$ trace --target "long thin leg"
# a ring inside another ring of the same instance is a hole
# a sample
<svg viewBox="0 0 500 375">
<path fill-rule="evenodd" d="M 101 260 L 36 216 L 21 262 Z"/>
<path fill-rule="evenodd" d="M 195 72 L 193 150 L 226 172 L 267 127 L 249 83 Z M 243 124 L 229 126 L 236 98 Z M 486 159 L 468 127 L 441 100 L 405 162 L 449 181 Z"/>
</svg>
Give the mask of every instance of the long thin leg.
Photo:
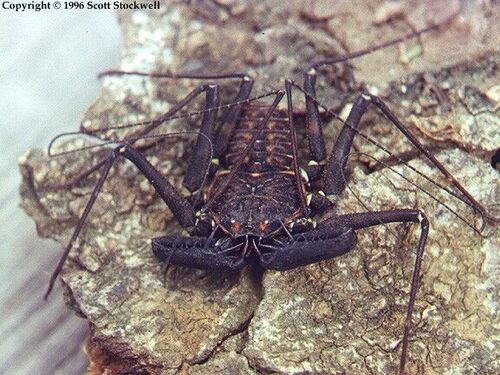
<svg viewBox="0 0 500 375">
<path fill-rule="evenodd" d="M 217 132 L 214 143 L 214 155 L 217 159 L 222 156 L 227 147 L 228 143 L 232 136 L 234 128 L 239 121 L 243 108 L 243 104 L 237 104 L 228 108 L 221 125 Z M 234 101 L 235 103 L 241 102 L 249 98 L 254 82 L 254 81 L 246 77 L 242 81 L 239 91 Z"/>
<path fill-rule="evenodd" d="M 340 56 L 329 58 L 312 63 L 308 68 L 307 71 L 314 70 L 322 66 L 329 65 L 350 60 L 359 57 L 369 54 L 373 52 L 402 42 L 409 39 L 412 39 L 422 34 L 439 28 L 451 22 L 460 13 L 461 9 L 459 9 L 448 17 L 440 22 L 436 23 L 415 31 L 409 33 L 401 37 L 390 40 L 389 41 L 360 50 Z"/>
<path fill-rule="evenodd" d="M 358 213 L 343 215 L 326 220 L 318 225 L 318 229 L 332 228 L 332 230 L 341 227 L 346 227 L 354 229 L 359 229 L 381 224 L 396 222 L 411 222 L 420 223 L 421 227 L 421 233 L 417 249 L 415 262 L 404 328 L 402 343 L 402 350 L 400 359 L 399 372 L 402 375 L 405 373 L 405 369 L 408 353 L 408 348 L 412 323 L 412 318 L 419 281 L 420 271 L 429 229 L 429 223 L 427 218 L 423 212 L 419 210 L 406 209 L 398 210 Z"/>
<path fill-rule="evenodd" d="M 136 75 L 149 77 L 154 78 L 188 79 L 212 80 L 225 79 L 232 79 L 239 78 L 244 79 L 248 77 L 247 73 L 241 72 L 232 72 L 210 73 L 169 72 L 150 72 L 132 71 L 112 70 L 108 70 L 99 74 L 98 77 L 101 78 L 105 76 L 122 75 Z"/>
<path fill-rule="evenodd" d="M 347 161 L 355 134 L 361 118 L 366 111 L 370 102 L 382 111 L 382 112 L 390 121 L 421 153 L 425 155 L 434 166 L 446 177 L 447 181 L 458 189 L 469 203 L 473 207 L 478 210 L 482 217 L 495 222 L 500 222 L 499 218 L 492 216 L 462 185 L 446 168 L 406 127 L 389 109 L 379 97 L 365 93 L 359 96 L 354 105 L 337 139 L 324 171 L 323 179 L 325 193 L 330 194 L 338 194 L 343 188 L 345 184 L 345 172 Z"/>
<path fill-rule="evenodd" d="M 61 271 L 66 259 L 84 224 L 89 213 L 108 175 L 114 160 L 116 157 L 114 150 L 111 155 L 105 160 L 103 171 L 86 205 L 83 213 L 79 219 L 70 239 L 64 250 L 63 254 L 60 259 L 55 269 L 52 274 L 49 282 L 49 286 L 44 296 L 44 300 L 48 297 L 58 276 Z"/>
<path fill-rule="evenodd" d="M 349 155 L 353 140 L 356 134 L 356 130 L 362 117 L 365 112 L 370 101 L 365 95 L 360 95 L 354 104 L 337 138 L 326 164 L 323 175 L 323 188 L 326 194 L 338 194 L 343 188 L 345 184 L 345 171 L 347 163 L 347 155 Z"/>
<path fill-rule="evenodd" d="M 399 43 L 408 39 L 414 38 L 422 34 L 436 29 L 448 23 L 454 19 L 459 12 L 458 11 L 439 23 L 433 24 L 419 30 L 414 31 L 395 39 L 357 51 L 340 56 L 328 58 L 311 63 L 304 71 L 304 89 L 306 93 L 306 125 L 310 152 L 312 161 L 319 163 L 323 161 L 326 157 L 326 150 L 322 132 L 322 125 L 317 103 L 312 99 L 316 97 L 315 89 L 317 74 L 317 69 L 322 66 L 332 65 L 343 62 L 369 54 L 373 52 Z"/>
<path fill-rule="evenodd" d="M 146 135 L 158 127 L 164 122 L 168 120 L 188 104 L 195 99 L 198 95 L 207 90 L 208 85 L 199 85 L 177 103 L 169 110 L 153 121 L 146 127 L 125 137 L 124 141 L 130 144 L 134 144 L 137 140 Z M 70 188 L 98 170 L 106 164 L 107 159 L 102 159 L 91 167 L 74 176 L 64 183 L 52 185 L 47 185 L 47 188 L 59 190 Z M 148 146 L 147 144 L 144 148 Z"/>
<path fill-rule="evenodd" d="M 117 75 L 134 75 L 145 76 L 155 78 L 186 79 L 218 80 L 227 79 L 235 79 L 240 78 L 242 82 L 238 93 L 235 102 L 239 102 L 248 99 L 254 82 L 246 73 L 242 72 L 201 73 L 185 72 L 162 72 L 158 73 L 152 72 L 128 71 L 113 70 L 109 70 L 101 73 L 98 77 Z M 242 103 L 229 108 L 224 118 L 223 124 L 219 129 L 213 147 L 213 152 L 215 157 L 219 157 L 223 152 L 232 133 L 232 130 L 239 119 L 242 108 Z M 152 130 L 147 128 L 144 134 Z"/>
<path fill-rule="evenodd" d="M 294 126 L 293 111 L 292 95 L 291 90 L 292 90 L 291 81 L 287 80 L 285 82 L 285 88 L 287 99 L 287 114 L 289 125 L 291 145 L 292 150 L 293 154 L 293 161 L 294 175 L 297 188 L 300 192 L 301 202 L 302 208 L 302 212 L 305 212 L 308 217 L 309 211 L 306 201 L 306 193 L 304 190 L 304 186 L 301 180 L 300 172 L 298 164 L 297 149 L 297 145 L 296 134 Z"/>
<path fill-rule="evenodd" d="M 220 102 L 219 89 L 218 85 L 207 85 L 206 92 L 205 110 L 203 115 L 200 132 L 188 167 L 183 182 L 185 187 L 192 193 L 201 188 L 208 172 L 213 154 L 214 127 Z"/>
<path fill-rule="evenodd" d="M 231 79 L 240 78 L 242 79 L 239 91 L 234 101 L 236 104 L 249 98 L 254 82 L 246 73 L 238 72 L 232 72 L 208 74 L 186 73 L 175 73 L 171 72 L 161 73 L 152 73 L 132 71 L 108 70 L 100 74 L 99 77 L 110 75 L 137 75 L 158 78 L 187 79 Z M 229 139 L 231 138 L 232 132 L 241 115 L 243 105 L 241 103 L 230 107 L 226 113 L 222 122 L 222 126 L 218 130 L 213 147 L 215 157 L 220 157 L 225 150 Z"/>
<path fill-rule="evenodd" d="M 317 74 L 315 69 L 309 69 L 304 75 L 304 89 L 308 95 L 306 95 L 306 129 L 307 131 L 309 148 L 312 160 L 318 163 L 322 162 L 326 157 L 326 150 L 323 136 L 322 127 L 320 116 L 317 103 L 312 99 L 316 97 L 315 87 Z"/>
<path fill-rule="evenodd" d="M 194 210 L 190 204 L 165 178 L 158 170 L 156 170 L 142 154 L 129 145 L 124 145 L 113 149 L 104 164 L 103 171 L 92 193 L 65 249 L 62 256 L 51 277 L 48 289 L 44 298 L 48 297 L 69 253 L 81 230 L 93 206 L 115 160 L 121 155 L 133 162 L 154 187 L 156 191 L 165 202 L 172 212 L 175 217 L 183 227 L 188 227 L 194 225 Z"/>
<path fill-rule="evenodd" d="M 446 178 L 448 182 L 454 185 L 466 198 L 470 202 L 474 208 L 478 210 L 483 217 L 493 222 L 500 223 L 500 218 L 495 217 L 488 212 L 462 185 L 431 152 L 424 147 L 418 140 L 405 126 L 389 109 L 379 97 L 373 95 L 369 95 L 372 103 L 379 108 L 386 117 L 409 139 L 411 143 L 429 159 L 440 171 Z"/>
<path fill-rule="evenodd" d="M 163 175 L 149 162 L 145 156 L 129 145 L 125 145 L 118 148 L 121 155 L 133 162 L 141 172 L 149 181 L 153 186 L 157 192 L 171 210 L 174 216 L 183 227 L 189 227 L 194 225 L 194 211 L 191 205 L 175 188 L 171 183 L 167 181 Z"/>
<path fill-rule="evenodd" d="M 208 175 L 213 175 L 219 167 L 219 159 L 223 154 L 227 147 L 228 143 L 232 136 L 234 129 L 240 120 L 243 107 L 243 102 L 249 98 L 254 81 L 245 76 L 241 83 L 239 91 L 237 95 L 233 101 L 227 104 L 228 108 L 214 138 L 212 135 L 213 127 L 210 131 L 210 140 L 207 135 L 197 141 L 206 143 L 213 140 L 211 149 L 207 149 L 209 145 L 204 146 L 207 157 L 211 152 L 212 160 L 206 160 L 206 167 L 202 169 L 198 166 L 205 164 L 199 162 L 196 157 L 192 157 L 186 176 L 187 177 L 191 169 L 199 169 L 198 178 L 198 182 L 187 188 L 193 193 L 197 193 L 192 195 L 192 201 L 196 210 L 203 204 L 202 196 L 200 189 Z M 205 116 L 202 123 L 202 131 L 200 137 L 205 134 L 204 130 Z M 207 102 L 208 100 L 208 92 L 207 94 Z"/>
<path fill-rule="evenodd" d="M 407 166 L 416 173 L 444 191 L 463 202 L 480 213 L 483 220 L 482 226 L 479 229 L 470 224 L 458 215 L 457 216 L 476 232 L 479 234 L 484 228 L 488 221 L 495 224 L 500 222 L 500 218 L 494 216 L 480 203 L 475 200 L 476 199 L 469 200 L 467 194 L 460 195 L 443 185 L 431 179 L 420 171 L 407 164 Z M 359 134 L 365 139 L 393 157 L 404 163 L 404 160 L 397 156 L 392 154 L 389 150 L 385 148 L 368 136 L 357 130 L 356 127 L 353 127 L 354 132 Z M 307 174 L 317 179 L 318 173 L 323 173 L 323 178 L 325 173 L 326 166 L 322 164 L 321 165 L 315 164 L 307 167 Z M 452 178 L 447 178 L 449 184 L 453 185 L 463 193 L 465 189 L 452 175 Z M 335 116 L 335 114 L 319 102 L 316 98 L 312 98 L 315 102 L 329 113 Z M 302 87 L 292 82 L 292 85 L 303 92 L 307 96 L 309 95 Z M 343 176 L 345 174 L 340 172 L 341 178 L 339 180 L 342 187 L 344 186 L 345 180 Z M 441 204 L 452 212 L 454 211 L 444 204 L 438 200 Z M 372 99 L 368 93 L 364 99 Z M 349 153 L 345 153 L 344 159 L 347 159 Z M 349 147 L 340 146 L 346 149 L 350 149 L 350 144 Z M 418 151 L 422 152 L 420 148 L 417 147 Z M 434 159 L 430 161 L 434 164 Z M 414 136 L 413 138 L 418 142 L 418 141 Z M 399 121 L 400 126 L 403 125 Z M 332 174 L 332 171 L 327 172 Z M 423 148 L 425 146 L 419 145 Z M 430 154 L 429 150 L 426 152 Z M 340 165 L 346 165 L 341 163 L 340 163 Z M 441 171 L 442 173 L 447 174 Z"/>
</svg>

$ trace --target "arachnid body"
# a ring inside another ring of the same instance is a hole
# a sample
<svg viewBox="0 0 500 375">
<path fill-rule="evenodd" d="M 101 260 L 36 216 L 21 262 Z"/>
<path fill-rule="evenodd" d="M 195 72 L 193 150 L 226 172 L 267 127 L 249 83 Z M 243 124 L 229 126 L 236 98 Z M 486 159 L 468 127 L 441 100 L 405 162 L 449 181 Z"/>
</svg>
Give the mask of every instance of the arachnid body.
<svg viewBox="0 0 500 375">
<path fill-rule="evenodd" d="M 332 195 L 344 190 L 345 172 L 351 144 L 362 116 L 370 104 L 377 106 L 397 128 L 404 132 L 404 126 L 378 98 L 368 93 L 361 94 L 357 99 L 335 144 L 327 155 L 321 132 L 320 100 L 316 97 L 314 88 L 318 65 L 335 63 L 335 59 L 309 66 L 304 72 L 305 79 L 302 87 L 306 103 L 306 118 L 310 163 L 298 159 L 294 122 L 294 111 L 290 93 L 301 88 L 287 80 L 286 87 L 287 110 L 276 108 L 284 100 L 285 90 L 271 93 L 275 101 L 271 104 L 251 99 L 252 80 L 245 74 L 223 74 L 224 78 L 241 78 L 241 85 L 236 98 L 228 105 L 222 122 L 218 124 L 216 113 L 220 107 L 218 85 L 203 83 L 171 110 L 153 121 L 150 127 L 139 134 L 138 139 L 173 116 L 196 95 L 206 93 L 206 99 L 200 133 L 184 178 L 184 185 L 192 193 L 188 200 L 134 147 L 135 138 L 116 148 L 102 164 L 104 168 L 85 211 L 78 224 L 66 253 L 78 235 L 115 159 L 122 155 L 132 161 L 151 182 L 181 225 L 190 230 L 190 235 L 173 234 L 153 239 L 153 251 L 158 258 L 171 264 L 231 273 L 241 271 L 246 264 L 255 263 L 266 269 L 286 270 L 342 255 L 355 247 L 356 231 L 369 226 L 392 222 L 420 222 L 421 229 L 408 306 L 400 358 L 400 372 L 404 371 L 410 334 L 414 299 L 418 285 L 418 276 L 428 230 L 427 220 L 421 211 L 413 208 L 339 215 L 326 220 L 314 222 L 314 215 L 330 207 L 330 203 L 313 185 L 320 183 L 325 194 Z M 424 150 L 412 135 L 407 136 L 425 154 Z M 206 75 L 206 80 L 219 79 L 221 75 Z M 431 156 L 431 160 L 443 171 L 444 167 Z M 474 207 L 483 208 L 469 196 Z M 455 185 L 460 185 L 448 173 L 447 175 Z M 120 75 L 124 72 L 107 72 Z"/>
</svg>

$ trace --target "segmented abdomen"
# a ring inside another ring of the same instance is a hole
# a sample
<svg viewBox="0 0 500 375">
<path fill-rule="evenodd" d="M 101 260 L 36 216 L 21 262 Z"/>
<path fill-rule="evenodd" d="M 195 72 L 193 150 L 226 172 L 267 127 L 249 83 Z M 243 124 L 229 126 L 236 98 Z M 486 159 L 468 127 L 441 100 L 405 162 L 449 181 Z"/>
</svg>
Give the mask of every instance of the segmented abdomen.
<svg viewBox="0 0 500 375">
<path fill-rule="evenodd" d="M 257 138 L 244 162 L 243 170 L 250 172 L 258 172 L 292 170 L 293 166 L 292 146 L 290 136 L 290 130 L 288 124 L 288 117 L 284 111 L 276 109 L 268 122 Z M 258 126 L 264 119 L 269 109 L 269 105 L 262 102 L 252 102 L 245 106 L 239 123 L 235 129 L 227 150 L 225 158 L 229 169 L 238 162 L 240 158 L 250 143 L 253 136 L 258 130 Z"/>
</svg>

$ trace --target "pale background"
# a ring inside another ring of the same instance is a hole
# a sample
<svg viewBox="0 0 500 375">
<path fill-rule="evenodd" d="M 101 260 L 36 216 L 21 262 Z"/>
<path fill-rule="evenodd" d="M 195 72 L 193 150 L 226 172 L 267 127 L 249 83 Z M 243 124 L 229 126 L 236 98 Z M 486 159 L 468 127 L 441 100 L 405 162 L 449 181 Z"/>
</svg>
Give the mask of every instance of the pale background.
<svg viewBox="0 0 500 375">
<path fill-rule="evenodd" d="M 113 11 L 60 10 L 23 12 L 0 11 L 0 245 L 0 374 L 81 374 L 85 372 L 87 363 L 82 349 L 87 335 L 87 325 L 64 307 L 59 284 L 46 303 L 42 298 L 50 276 L 62 249 L 60 245 L 38 238 L 34 223 L 19 207 L 18 187 L 20 179 L 16 160 L 30 147 L 44 148 L 51 137 L 59 132 L 76 130 L 82 113 L 97 95 L 100 86 L 96 76 L 101 71 L 115 66 L 119 58 L 120 38 L 118 25 Z"/>
</svg>

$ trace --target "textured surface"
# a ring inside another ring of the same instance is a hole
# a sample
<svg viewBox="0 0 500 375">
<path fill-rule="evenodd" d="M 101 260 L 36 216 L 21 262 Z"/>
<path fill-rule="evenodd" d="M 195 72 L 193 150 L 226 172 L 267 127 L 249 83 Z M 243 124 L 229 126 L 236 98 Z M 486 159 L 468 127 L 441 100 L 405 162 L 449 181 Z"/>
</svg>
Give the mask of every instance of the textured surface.
<svg viewBox="0 0 500 375">
<path fill-rule="evenodd" d="M 119 163 L 111 174 L 63 274 L 73 308 L 88 319 L 93 329 L 93 342 L 110 356 L 128 360 L 125 365 L 163 373 L 252 373 L 267 372 L 290 373 L 312 372 L 385 373 L 394 370 L 397 360 L 418 226 L 393 225 L 360 231 L 358 248 L 344 257 L 284 273 L 248 270 L 230 279 L 185 269 L 169 269 L 164 287 L 161 266 L 152 256 L 147 239 L 180 229 L 149 186 L 129 163 Z M 278 87 L 283 77 L 295 77 L 313 56 L 350 51 L 399 34 L 410 25 L 422 26 L 427 16 L 419 6 L 399 10 L 411 20 L 384 23 L 385 2 L 359 3 L 355 14 L 344 2 L 323 6 L 333 13 L 315 13 L 292 2 L 247 4 L 229 1 L 222 7 L 204 1 L 189 7 L 171 5 L 168 10 L 154 13 L 128 13 L 120 15 L 125 38 L 125 50 L 121 68 L 148 71 L 197 69 L 201 71 L 247 70 L 258 79 L 257 92 Z M 330 69 L 321 85 L 337 85 L 318 94 L 329 107 L 343 109 L 352 99 L 352 88 L 361 89 L 363 81 L 388 100 L 432 148 L 445 148 L 438 156 L 477 197 L 488 206 L 498 201 L 498 174 L 485 162 L 495 146 L 495 112 L 499 101 L 491 98 L 498 72 L 493 28 L 497 14 L 479 1 L 470 5 L 480 29 L 476 30 L 462 17 L 440 32 L 422 37 L 423 54 L 406 64 L 395 49 L 379 52 L 335 72 Z M 365 175 L 373 166 L 363 160 L 354 169 L 350 186 L 371 209 L 420 207 L 428 213 L 432 227 L 414 319 L 418 327 L 410 349 L 410 373 L 496 372 L 498 366 L 491 327 L 496 319 L 495 272 L 498 262 L 493 253 L 498 233 L 491 227 L 482 239 L 454 216 L 385 169 Z M 40 234 L 64 241 L 74 226 L 95 182 L 95 176 L 70 191 L 55 191 L 45 186 L 65 179 L 102 156 L 97 153 L 82 153 L 50 160 L 42 152 L 32 151 L 22 161 L 24 209 L 36 219 Z M 102 94 L 86 113 L 84 126 L 90 128 L 154 118 L 194 86 L 193 82 L 170 82 L 138 77 L 105 77 Z M 190 143 L 172 137 L 165 146 L 148 154 L 151 161 L 179 188 Z M 398 153 L 407 151 L 401 136 L 373 115 L 366 115 L 366 132 Z M 337 202 L 337 213 L 364 210 L 348 189 Z M 339 125 L 333 122 L 325 130 L 330 141 Z M 194 127 L 181 121 L 161 131 Z M 432 68 L 436 74 L 409 75 L 417 70 Z M 477 219 L 464 207 L 457 208 L 470 221 Z M 382 21 L 380 27 L 367 20 L 375 13 Z M 435 91 L 445 94 L 447 103 L 436 100 Z M 426 171 L 429 167 L 417 159 L 411 163 Z M 472 96 L 463 94 L 470 87 L 483 95 Z M 437 71 L 453 63 L 460 64 L 454 69 Z M 455 55 L 453 51 L 467 49 L 468 55 Z M 474 133 L 481 123 L 481 138 Z M 442 135 L 447 124 L 454 129 Z M 406 176 L 410 169 L 399 166 Z M 455 206 L 446 195 L 442 200 Z M 371 150 L 358 142 L 356 147 Z M 231 84 L 227 94 L 235 91 Z"/>
<path fill-rule="evenodd" d="M 420 232 L 417 226 L 392 225 L 360 231 L 357 250 L 342 258 L 287 273 L 267 272 L 263 280 L 264 296 L 249 328 L 250 340 L 244 352 L 257 367 L 288 373 L 307 371 L 320 372 L 326 369 L 345 369 L 357 373 L 368 369 L 376 373 L 387 373 L 398 362 L 399 351 L 395 349 L 401 338 L 401 331 L 407 300 L 415 249 Z M 476 237 L 450 214 L 389 172 L 383 171 L 373 173 L 367 177 L 357 171 L 350 186 L 363 202 L 370 202 L 370 207 L 422 207 L 430 219 L 432 228 L 423 269 L 423 277 L 415 314 L 417 323 L 416 336 L 412 343 L 412 358 L 420 358 L 409 373 L 414 373 L 425 364 L 428 373 L 443 373 L 445 369 L 476 371 L 496 368 L 494 344 L 491 328 L 496 322 L 496 294 L 498 257 L 496 250 L 500 244 L 492 232 L 486 240 Z M 469 186 L 482 202 L 492 202 L 499 199 L 497 171 L 457 150 L 439 153 L 438 158 L 458 170 L 457 177 Z M 352 194 L 346 193 L 337 206 L 340 212 L 362 211 L 362 207 Z M 426 172 L 426 168 L 420 161 L 411 164 Z M 396 240 L 389 230 L 394 230 L 400 241 Z M 393 183 L 388 184 L 387 176 Z"/>
</svg>

